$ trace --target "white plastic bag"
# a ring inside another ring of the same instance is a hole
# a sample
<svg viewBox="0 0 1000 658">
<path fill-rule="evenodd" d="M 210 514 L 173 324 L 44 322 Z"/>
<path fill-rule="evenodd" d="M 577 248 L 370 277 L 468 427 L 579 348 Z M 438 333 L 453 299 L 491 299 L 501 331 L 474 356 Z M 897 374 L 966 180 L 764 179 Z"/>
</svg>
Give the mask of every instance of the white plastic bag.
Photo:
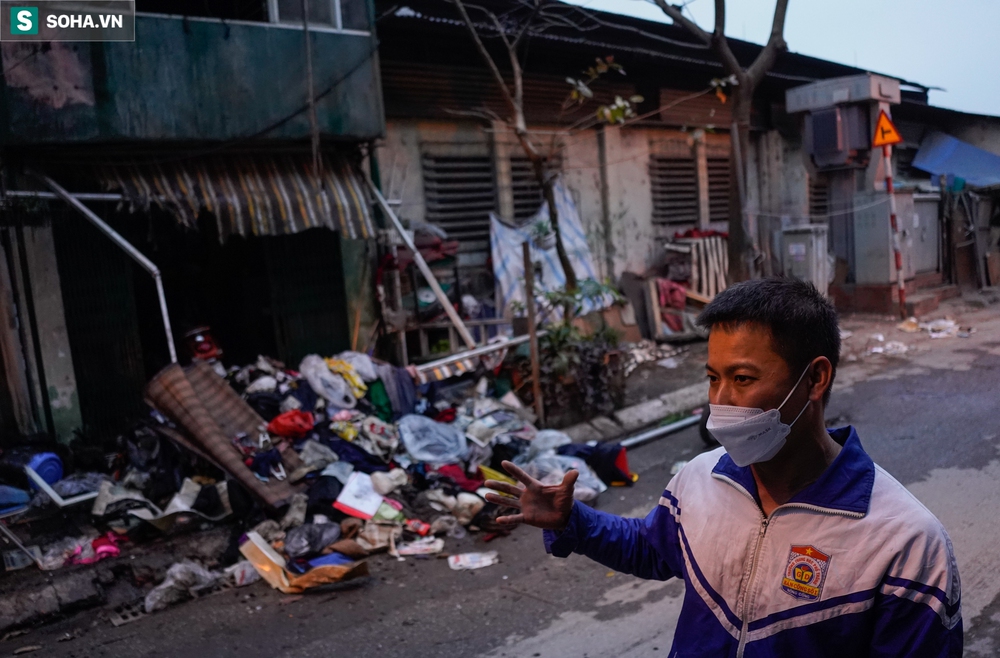
<svg viewBox="0 0 1000 658">
<path fill-rule="evenodd" d="M 299 371 L 306 379 L 309 384 L 318 395 L 326 400 L 333 406 L 340 409 L 352 409 L 357 405 L 357 400 L 351 393 L 347 382 L 339 375 L 332 373 L 322 358 L 317 355 L 309 355 L 304 357 L 299 366 Z"/>
<path fill-rule="evenodd" d="M 200 592 L 215 585 L 221 576 L 208 570 L 196 563 L 187 560 L 174 564 L 168 569 L 165 580 L 158 586 L 149 592 L 145 599 L 145 609 L 147 613 L 162 609 L 196 595 Z"/>
<path fill-rule="evenodd" d="M 353 351 L 346 351 L 337 355 L 335 358 L 346 362 L 351 365 L 362 379 L 368 383 L 375 381 L 378 377 L 373 363 L 370 357 L 365 354 Z"/>
<path fill-rule="evenodd" d="M 522 466 L 526 473 L 547 485 L 555 485 L 561 482 L 569 470 L 577 470 L 580 474 L 575 484 L 574 498 L 582 502 L 591 502 L 608 488 L 581 458 L 564 455 L 558 455 L 552 451 L 548 451 Z"/>
<path fill-rule="evenodd" d="M 455 427 L 437 422 L 424 416 L 412 414 L 403 417 L 398 424 L 400 435 L 408 453 L 416 461 L 438 464 L 458 463 L 467 453 L 467 444 L 465 435 Z"/>
</svg>

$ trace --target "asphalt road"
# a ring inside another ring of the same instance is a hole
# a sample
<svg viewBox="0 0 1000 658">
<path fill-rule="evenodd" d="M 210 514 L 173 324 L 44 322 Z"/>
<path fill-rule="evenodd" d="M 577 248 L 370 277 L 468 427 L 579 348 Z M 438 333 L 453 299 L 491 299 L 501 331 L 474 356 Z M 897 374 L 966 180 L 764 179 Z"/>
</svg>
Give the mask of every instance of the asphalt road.
<svg viewBox="0 0 1000 658">
<path fill-rule="evenodd" d="M 669 649 L 684 586 L 679 582 L 649 582 L 618 574 L 576 555 L 563 561 L 545 556 L 538 531 L 522 527 L 509 537 L 486 544 L 474 537 L 448 542 L 447 551 L 499 550 L 501 564 L 473 572 L 454 572 L 440 559 L 396 561 L 384 555 L 371 559 L 372 578 L 356 587 L 296 597 L 284 596 L 261 583 L 183 604 L 115 629 L 96 612 L 83 613 L 0 644 L 0 655 L 26 645 L 41 645 L 44 656 L 353 656 L 568 656 L 609 657 L 654 656 Z M 844 364 L 826 417 L 856 426 L 868 451 L 941 519 L 953 539 L 962 577 L 967 656 L 995 656 L 1000 651 L 1000 552 L 995 549 L 1000 535 L 1000 421 L 1000 313 L 972 315 L 979 331 L 971 338 L 934 341 L 904 335 L 912 350 L 902 358 L 871 357 Z M 630 452 L 630 464 L 641 476 L 635 488 L 609 490 L 601 499 L 599 508 L 624 515 L 644 515 L 656 502 L 676 461 L 690 459 L 703 448 L 694 428 Z M 871 324 L 857 323 L 850 347 L 857 356 L 867 350 Z M 57 642 L 69 632 L 73 639 Z"/>
</svg>

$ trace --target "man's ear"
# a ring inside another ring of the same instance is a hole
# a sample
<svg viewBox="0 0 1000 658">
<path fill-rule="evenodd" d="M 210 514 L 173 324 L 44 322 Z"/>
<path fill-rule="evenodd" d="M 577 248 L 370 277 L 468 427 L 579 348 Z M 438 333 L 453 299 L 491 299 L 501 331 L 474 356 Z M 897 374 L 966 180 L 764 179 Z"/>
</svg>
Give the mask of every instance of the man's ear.
<svg viewBox="0 0 1000 658">
<path fill-rule="evenodd" d="M 830 387 L 832 383 L 833 373 L 833 368 L 831 363 L 828 358 L 824 356 L 820 356 L 813 360 L 811 366 L 812 366 L 809 378 L 809 399 L 813 402 L 817 402 L 821 401 L 825 393 Z"/>
</svg>

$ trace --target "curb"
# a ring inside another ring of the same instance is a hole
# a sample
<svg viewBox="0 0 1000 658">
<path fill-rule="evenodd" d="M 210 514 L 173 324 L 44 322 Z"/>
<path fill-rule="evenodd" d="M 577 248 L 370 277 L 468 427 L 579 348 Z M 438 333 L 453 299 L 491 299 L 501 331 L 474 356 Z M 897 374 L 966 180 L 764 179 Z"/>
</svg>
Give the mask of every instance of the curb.
<svg viewBox="0 0 1000 658">
<path fill-rule="evenodd" d="M 585 443 L 589 441 L 605 441 L 617 439 L 655 425 L 672 415 L 694 409 L 708 403 L 708 388 L 706 383 L 698 383 L 662 395 L 654 399 L 619 410 L 613 414 L 613 418 L 601 416 L 562 430 L 573 439 L 573 443 Z"/>
</svg>

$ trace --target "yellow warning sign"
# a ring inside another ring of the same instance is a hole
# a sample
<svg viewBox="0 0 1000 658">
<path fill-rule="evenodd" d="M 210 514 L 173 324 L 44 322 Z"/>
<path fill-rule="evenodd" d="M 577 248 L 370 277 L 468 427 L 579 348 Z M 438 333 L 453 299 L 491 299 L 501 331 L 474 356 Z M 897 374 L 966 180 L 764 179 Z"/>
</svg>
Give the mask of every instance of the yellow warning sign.
<svg viewBox="0 0 1000 658">
<path fill-rule="evenodd" d="M 881 110 L 877 122 L 873 142 L 873 147 L 878 147 L 896 144 L 903 141 L 901 135 L 884 110 Z"/>
</svg>

